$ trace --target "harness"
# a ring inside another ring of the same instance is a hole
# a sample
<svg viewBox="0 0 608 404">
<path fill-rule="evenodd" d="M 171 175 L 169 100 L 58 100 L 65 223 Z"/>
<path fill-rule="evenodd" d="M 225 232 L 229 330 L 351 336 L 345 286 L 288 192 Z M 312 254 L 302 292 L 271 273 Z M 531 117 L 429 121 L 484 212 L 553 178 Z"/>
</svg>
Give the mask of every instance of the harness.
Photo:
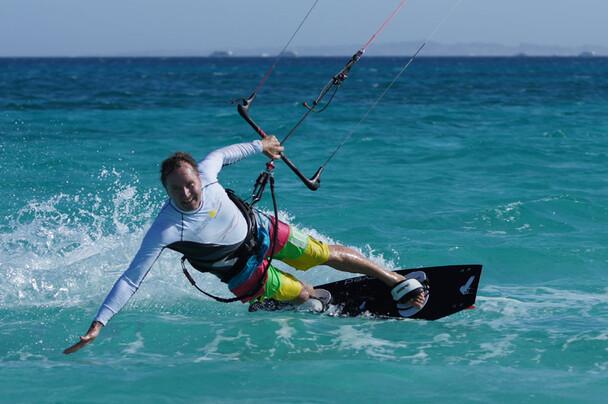
<svg viewBox="0 0 608 404">
<path fill-rule="evenodd" d="M 256 254 L 260 246 L 258 238 L 258 232 L 256 216 L 252 206 L 237 196 L 234 191 L 226 188 L 226 192 L 229 198 L 237 207 L 243 215 L 247 223 L 247 233 L 244 240 L 236 250 L 223 257 L 216 257 L 213 262 L 205 261 L 199 259 L 190 255 L 186 252 L 178 250 L 173 246 L 168 247 L 184 254 L 181 259 L 181 265 L 184 274 L 192 286 L 209 297 L 221 302 L 227 303 L 245 299 L 256 296 L 265 285 L 266 276 L 268 265 L 265 269 L 264 273 L 259 282 L 253 289 L 244 295 L 231 298 L 227 298 L 216 296 L 206 292 L 196 285 L 195 281 L 186 268 L 185 261 L 187 260 L 193 268 L 203 273 L 212 273 L 220 278 L 222 282 L 227 283 L 235 276 L 244 269 L 250 257 Z M 236 261 L 230 268 L 219 271 L 211 265 L 219 260 L 229 261 L 236 258 Z"/>
</svg>

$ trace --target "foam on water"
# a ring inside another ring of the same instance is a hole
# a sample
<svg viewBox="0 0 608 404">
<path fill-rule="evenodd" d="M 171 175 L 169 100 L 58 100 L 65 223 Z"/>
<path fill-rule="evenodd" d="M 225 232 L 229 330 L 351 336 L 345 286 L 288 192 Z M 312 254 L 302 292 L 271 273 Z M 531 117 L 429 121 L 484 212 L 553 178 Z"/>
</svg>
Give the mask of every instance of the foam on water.
<svg viewBox="0 0 608 404">
<path fill-rule="evenodd" d="M 86 295 L 97 294 L 103 280 L 110 274 L 120 270 L 136 248 L 143 235 L 142 223 L 150 220 L 152 211 L 158 208 L 158 203 L 151 200 L 149 193 L 139 190 L 136 183 L 121 183 L 120 173 L 103 170 L 98 178 L 102 183 L 111 176 L 110 185 L 98 193 L 70 194 L 60 193 L 44 201 L 33 200 L 14 214 L 7 216 L 0 237 L 0 268 L 7 274 L 0 283 L 0 307 L 10 307 L 34 305 L 55 305 L 78 304 Z"/>
</svg>

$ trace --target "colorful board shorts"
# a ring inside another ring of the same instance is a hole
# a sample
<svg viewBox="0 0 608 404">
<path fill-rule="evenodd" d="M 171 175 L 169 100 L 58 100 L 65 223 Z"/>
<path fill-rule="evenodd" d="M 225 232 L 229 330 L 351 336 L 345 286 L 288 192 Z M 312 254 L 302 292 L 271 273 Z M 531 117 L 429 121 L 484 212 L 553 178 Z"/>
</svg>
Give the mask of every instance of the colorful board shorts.
<svg viewBox="0 0 608 404">
<path fill-rule="evenodd" d="M 328 244 L 318 240 L 294 227 L 279 221 L 278 228 L 277 245 L 274 249 L 273 260 L 279 260 L 299 270 L 306 270 L 312 267 L 324 264 L 328 261 L 330 253 Z M 260 215 L 260 223 L 258 235 L 263 242 L 265 254 L 250 259 L 259 258 L 256 262 L 252 261 L 244 271 L 229 282 L 229 287 L 236 296 L 244 295 L 258 284 L 265 271 L 268 262 L 265 258 L 269 254 L 270 240 L 272 240 L 274 229 L 274 219 Z M 298 298 L 302 289 L 302 285 L 294 276 L 271 265 L 266 272 L 265 289 L 256 295 L 246 299 L 241 299 L 245 302 L 257 298 L 271 298 L 281 301 L 288 301 Z"/>
</svg>

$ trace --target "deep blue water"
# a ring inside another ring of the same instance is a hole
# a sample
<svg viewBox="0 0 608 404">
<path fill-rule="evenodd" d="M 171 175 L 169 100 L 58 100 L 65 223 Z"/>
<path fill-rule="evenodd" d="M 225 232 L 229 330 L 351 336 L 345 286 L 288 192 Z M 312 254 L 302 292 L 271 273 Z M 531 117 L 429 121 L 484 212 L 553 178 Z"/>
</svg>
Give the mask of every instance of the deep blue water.
<svg viewBox="0 0 608 404">
<path fill-rule="evenodd" d="M 0 59 L 0 372 L 0 389 L 4 401 L 63 402 L 206 401 L 210 402 L 259 401 L 281 402 L 392 401 L 600 402 L 608 387 L 608 163 L 608 58 L 419 58 L 360 127 L 356 122 L 408 59 L 362 58 L 326 112 L 313 115 L 287 143 L 286 154 L 310 175 L 351 130 L 355 133 L 326 168 L 320 190 L 311 193 L 280 163 L 277 169 L 277 191 L 282 216 L 320 238 L 349 245 L 390 268 L 467 263 L 485 264 L 476 308 L 435 322 L 335 318 L 302 313 L 248 314 L 244 304 L 224 305 L 202 298 L 180 274 L 177 254 L 165 253 L 130 303 L 111 321 L 94 344 L 69 357 L 60 352 L 84 333 L 107 292 L 128 264 L 165 197 L 158 179 L 159 162 L 175 150 L 187 150 L 198 158 L 222 145 L 253 140 L 256 136 L 238 115 L 232 100 L 249 95 L 272 61 L 268 59 Z M 283 136 L 333 73 L 343 67 L 344 58 L 285 58 L 256 99 L 251 113 L 270 132 Z M 259 155 L 224 169 L 221 181 L 246 196 L 265 160 Z M 348 276 L 322 267 L 297 276 L 314 284 Z M 228 293 L 216 279 L 202 277 L 200 283 L 216 294 Z"/>
</svg>

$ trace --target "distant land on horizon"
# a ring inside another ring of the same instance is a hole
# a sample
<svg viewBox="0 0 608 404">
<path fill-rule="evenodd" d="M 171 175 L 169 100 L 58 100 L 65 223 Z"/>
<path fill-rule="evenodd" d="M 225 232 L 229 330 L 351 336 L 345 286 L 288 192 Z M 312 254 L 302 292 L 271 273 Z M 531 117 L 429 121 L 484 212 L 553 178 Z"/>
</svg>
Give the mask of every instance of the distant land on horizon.
<svg viewBox="0 0 608 404">
<path fill-rule="evenodd" d="M 477 42 L 448 44 L 429 41 L 421 51 L 420 56 L 506 56 L 578 56 L 582 54 L 590 56 L 608 56 L 608 47 L 592 45 L 585 45 L 574 47 L 551 45 L 543 45 L 528 43 L 523 43 L 516 46 L 512 46 L 494 43 Z M 368 56 L 410 56 L 419 48 L 423 41 L 408 41 L 395 43 L 378 44 L 366 51 Z M 337 47 L 294 48 L 295 53 L 302 56 L 315 55 L 321 56 L 334 54 L 339 55 L 351 55 L 358 47 Z"/>
<path fill-rule="evenodd" d="M 511 56 L 564 56 L 608 56 L 608 47 L 596 45 L 566 46 L 523 43 L 516 46 L 481 42 L 457 43 L 449 44 L 429 41 L 418 56 L 488 57 Z M 206 57 L 210 56 L 223 57 L 271 57 L 276 55 L 280 50 L 269 48 L 219 48 L 210 50 L 157 50 L 126 52 L 107 52 L 75 54 L 6 55 L 0 57 Z M 360 45 L 328 45 L 326 46 L 296 46 L 291 48 L 286 52 L 287 56 L 318 57 L 349 56 L 356 52 Z M 383 56 L 404 57 L 411 56 L 422 43 L 422 41 L 406 41 L 408 42 L 378 43 L 368 49 L 366 56 Z"/>
<path fill-rule="evenodd" d="M 595 45 L 583 45 L 574 47 L 553 45 L 543 45 L 528 43 L 524 43 L 514 46 L 492 43 L 477 42 L 448 44 L 429 41 L 418 56 L 451 56 L 478 57 L 511 56 L 608 56 L 608 47 Z M 121 55 L 125 56 L 213 56 L 236 57 L 271 57 L 277 55 L 280 49 L 260 48 L 240 48 L 224 49 L 218 48 L 211 51 L 196 51 L 152 52 Z M 329 45 L 327 46 L 294 46 L 288 50 L 291 56 L 316 57 L 351 56 L 362 45 Z M 408 41 L 406 42 L 382 43 L 375 44 L 366 51 L 366 56 L 411 56 L 423 42 Z"/>
</svg>

